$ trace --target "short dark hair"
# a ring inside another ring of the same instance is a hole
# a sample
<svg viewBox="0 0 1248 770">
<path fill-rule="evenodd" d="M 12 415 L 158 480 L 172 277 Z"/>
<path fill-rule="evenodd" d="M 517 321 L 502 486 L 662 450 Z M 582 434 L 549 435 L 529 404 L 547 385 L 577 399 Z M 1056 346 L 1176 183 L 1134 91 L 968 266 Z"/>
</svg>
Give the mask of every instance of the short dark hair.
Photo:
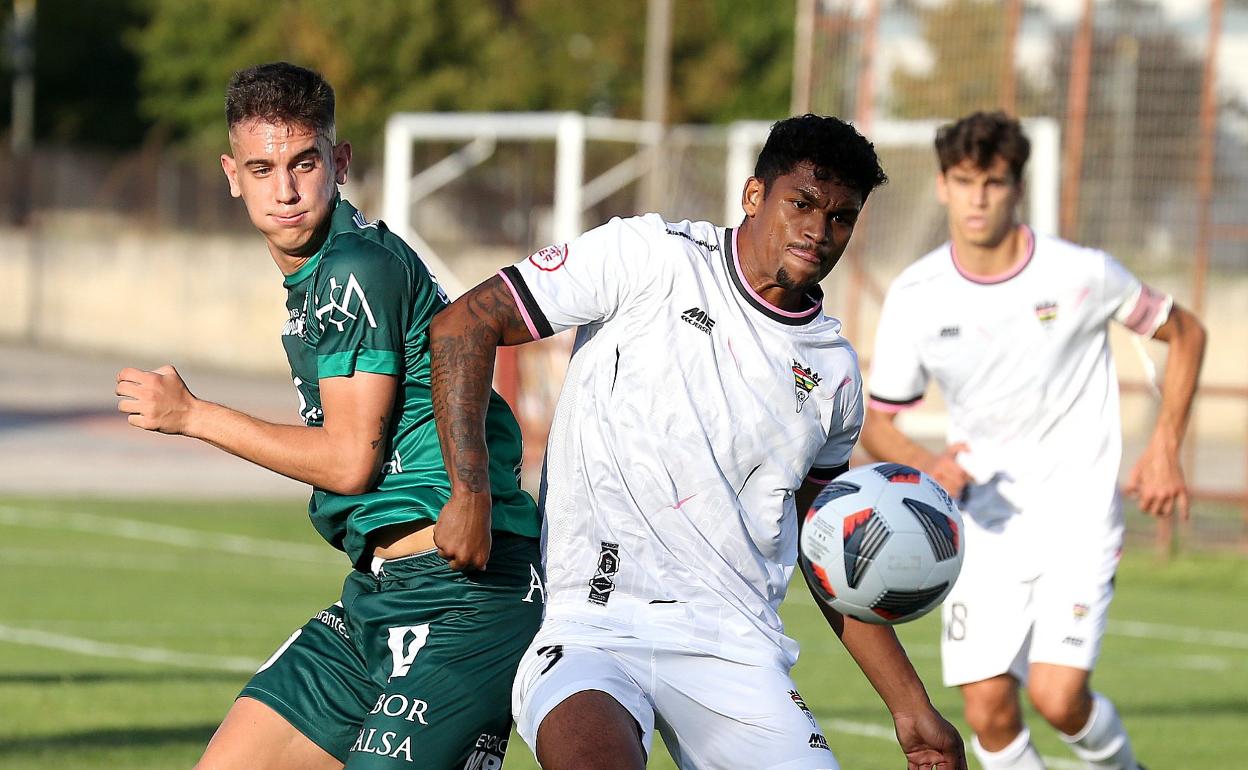
<svg viewBox="0 0 1248 770">
<path fill-rule="evenodd" d="M 319 73 L 287 62 L 276 62 L 258 65 L 236 72 L 232 77 L 227 88 L 225 101 L 227 125 L 231 130 L 241 122 L 252 119 L 306 127 L 333 140 L 335 100 L 333 89 Z"/>
<path fill-rule="evenodd" d="M 978 111 L 939 128 L 934 142 L 942 173 L 968 159 L 981 169 L 987 169 L 998 155 L 1007 162 L 1016 181 L 1021 181 L 1024 168 L 1030 154 L 1030 143 L 1017 120 L 1000 111 L 990 112 Z"/>
<path fill-rule="evenodd" d="M 872 190 L 888 181 L 872 144 L 849 124 L 835 117 L 806 114 L 781 120 L 774 124 L 756 162 L 754 176 L 762 180 L 765 192 L 776 178 L 790 172 L 803 163 L 813 164 L 817 179 L 832 179 L 861 193 L 864 200 Z"/>
</svg>

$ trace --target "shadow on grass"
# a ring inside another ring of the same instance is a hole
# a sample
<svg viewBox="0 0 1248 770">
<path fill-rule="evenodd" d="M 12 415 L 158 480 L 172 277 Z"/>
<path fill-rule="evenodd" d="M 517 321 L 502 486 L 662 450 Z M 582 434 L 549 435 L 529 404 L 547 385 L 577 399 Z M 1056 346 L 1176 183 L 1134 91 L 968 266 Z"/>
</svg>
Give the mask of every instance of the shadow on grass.
<svg viewBox="0 0 1248 770">
<path fill-rule="evenodd" d="M 73 672 L 40 672 L 0 673 L 0 687 L 8 685 L 56 685 L 162 682 L 236 682 L 240 689 L 247 680 L 249 675 L 236 672 L 184 670 L 167 670 L 161 671 Z"/>
<path fill-rule="evenodd" d="M 206 745 L 216 728 L 216 723 L 161 727 L 121 727 L 15 738 L 0 737 L 0 756 L 49 752 L 61 754 L 68 750 L 81 749 L 112 749 L 132 747 L 148 748 L 165 745 L 186 743 Z"/>
</svg>

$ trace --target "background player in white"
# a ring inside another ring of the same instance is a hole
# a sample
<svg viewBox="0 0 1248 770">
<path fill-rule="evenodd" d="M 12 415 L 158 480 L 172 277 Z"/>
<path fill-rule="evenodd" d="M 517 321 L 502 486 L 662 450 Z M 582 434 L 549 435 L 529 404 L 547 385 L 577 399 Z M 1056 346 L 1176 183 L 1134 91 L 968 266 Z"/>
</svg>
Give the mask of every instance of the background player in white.
<svg viewBox="0 0 1248 770">
<path fill-rule="evenodd" d="M 1178 457 L 1203 355 L 1205 334 L 1196 317 L 1136 279 L 1108 254 L 1037 235 L 1016 220 L 1029 144 L 1018 123 L 1001 113 L 975 113 L 940 129 L 935 143 L 939 159 L 938 196 L 947 209 L 950 241 L 907 268 L 890 286 L 877 332 L 863 445 L 874 456 L 924 469 L 960 499 L 966 522 L 967 554 L 960 579 L 944 605 L 942 655 L 946 685 L 961 687 L 976 752 L 985 768 L 1043 768 L 1022 720 L 1017 689 L 1023 682 L 1036 709 L 1092 768 L 1137 768 L 1130 742 L 1110 700 L 1089 690 L 1089 678 L 1099 650 L 1122 540 L 1122 519 L 1117 483 L 1121 449 L 1117 383 L 1106 335 L 1110 319 L 1170 345 L 1157 424 L 1145 452 L 1131 471 L 1126 490 L 1150 516 L 1166 517 L 1177 507 L 1186 518 L 1189 502 Z M 949 446 L 942 454 L 932 454 L 905 436 L 894 423 L 897 413 L 921 401 L 930 378 L 937 381 L 950 411 Z"/>
<path fill-rule="evenodd" d="M 614 220 L 566 244 L 548 247 L 476 287 L 433 320 L 433 399 L 453 490 L 449 504 L 457 522 L 488 522 L 489 496 L 480 479 L 488 457 L 480 426 L 497 345 L 523 343 L 577 326 L 576 344 L 550 434 L 543 485 L 543 556 L 547 571 L 547 615 L 518 672 L 512 704 L 519 731 L 547 769 L 642 768 L 656 727 L 682 768 L 835 768 L 826 740 L 788 675 L 798 652 L 776 613 L 796 564 L 798 512 L 807 510 L 820 487 L 846 467 L 862 421 L 861 380 L 854 351 L 839 334 L 839 322 L 824 315 L 818 283 L 840 259 L 868 193 L 885 179 L 871 144 L 840 120 L 807 115 L 776 124 L 743 191 L 744 220 L 735 230 L 700 222 L 669 223 L 656 215 Z M 827 610 L 828 621 L 889 707 L 910 768 L 962 768 L 966 759 L 956 731 L 935 711 L 891 628 L 864 624 Z"/>
</svg>

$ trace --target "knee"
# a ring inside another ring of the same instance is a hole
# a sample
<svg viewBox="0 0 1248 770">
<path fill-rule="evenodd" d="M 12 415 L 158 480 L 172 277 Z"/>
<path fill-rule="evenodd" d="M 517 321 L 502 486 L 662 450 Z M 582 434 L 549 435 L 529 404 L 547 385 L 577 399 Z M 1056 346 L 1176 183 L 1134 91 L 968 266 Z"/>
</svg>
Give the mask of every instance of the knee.
<svg viewBox="0 0 1248 770">
<path fill-rule="evenodd" d="M 1074 735 L 1084 727 L 1090 715 L 1092 703 L 1089 693 L 1081 689 L 1074 690 L 1060 689 L 1038 689 L 1029 691 L 1030 700 L 1037 711 L 1049 724 L 1066 735 Z"/>
<path fill-rule="evenodd" d="M 1007 742 L 1019 733 L 1023 727 L 1020 709 L 1016 699 L 967 699 L 965 705 L 965 715 L 968 723 L 974 733 L 983 738 L 988 738 L 994 743 Z"/>
</svg>

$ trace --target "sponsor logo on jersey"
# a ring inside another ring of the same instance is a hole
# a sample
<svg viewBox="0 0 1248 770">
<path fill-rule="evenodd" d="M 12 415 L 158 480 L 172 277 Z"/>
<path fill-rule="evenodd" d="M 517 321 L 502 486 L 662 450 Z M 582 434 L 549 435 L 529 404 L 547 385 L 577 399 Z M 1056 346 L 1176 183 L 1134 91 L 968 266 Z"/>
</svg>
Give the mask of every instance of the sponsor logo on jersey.
<svg viewBox="0 0 1248 770">
<path fill-rule="evenodd" d="M 554 271 L 559 269 L 565 264 L 568 254 L 568 248 L 566 244 L 548 246 L 529 256 L 528 261 L 539 269 L 545 271 Z"/>
<path fill-rule="evenodd" d="M 371 328 L 376 328 L 377 324 L 373 315 L 365 294 L 353 272 L 349 274 L 345 285 L 339 285 L 336 277 L 331 276 L 329 288 L 329 301 L 315 311 L 316 318 L 324 324 L 331 324 L 340 332 L 344 332 L 347 321 L 356 321 L 362 314 Z"/>
<path fill-rule="evenodd" d="M 530 568 L 531 578 L 527 594 L 521 601 L 527 603 L 532 603 L 535 594 L 539 595 L 541 603 L 544 604 L 546 599 L 544 585 L 542 579 L 535 566 L 530 563 Z"/>
<path fill-rule="evenodd" d="M 353 216 L 353 222 L 358 229 L 378 229 L 378 222 L 375 220 L 368 220 L 363 213 L 357 210 Z"/>
<path fill-rule="evenodd" d="M 709 335 L 715 324 L 714 320 L 710 318 L 707 312 L 695 306 L 683 312 L 681 316 L 682 320 L 699 330 Z"/>
<path fill-rule="evenodd" d="M 589 583 L 590 589 L 587 601 L 604 607 L 615 587 L 614 576 L 618 573 L 619 565 L 618 544 L 602 541 L 601 546 L 601 551 L 597 562 L 596 573 Z"/>
<path fill-rule="evenodd" d="M 381 714 L 390 717 L 401 717 L 406 721 L 425 725 L 429 724 L 425 717 L 428 710 L 428 705 L 426 701 L 393 693 L 382 693 L 375 705 L 369 713 L 373 715 Z"/>
<path fill-rule="evenodd" d="M 306 325 L 306 312 L 301 309 L 289 309 L 289 318 L 284 325 L 282 331 L 282 336 L 293 336 L 304 337 L 304 333 Z"/>
<path fill-rule="evenodd" d="M 412 754 L 412 736 L 406 736 L 399 742 L 397 732 L 389 731 L 380 731 L 375 728 L 367 728 L 361 730 L 350 751 L 376 754 L 393 758 L 402 758 L 410 763 L 414 761 Z"/>
<path fill-rule="evenodd" d="M 806 716 L 812 727 L 817 733 L 818 725 L 811 711 L 797 690 L 789 690 L 788 694 L 794 703 L 803 713 Z"/>
<path fill-rule="evenodd" d="M 342 638 L 348 640 L 350 639 L 343 620 L 341 617 L 326 610 L 322 610 L 316 615 L 314 619 L 330 628 Z"/>
<path fill-rule="evenodd" d="M 942 338 L 954 338 L 960 336 L 960 327 L 956 326 L 948 326 L 940 328 L 939 336 Z"/>
<path fill-rule="evenodd" d="M 823 378 L 809 367 L 806 367 L 793 358 L 792 372 L 794 377 L 796 401 L 796 411 L 800 413 L 810 394 Z"/>
<path fill-rule="evenodd" d="M 299 402 L 299 414 L 305 425 L 312 425 L 320 421 L 323 416 L 323 412 L 321 408 L 317 406 L 309 406 L 307 398 L 304 393 L 303 389 L 304 381 L 298 377 L 294 377 L 293 380 Z"/>
<path fill-rule="evenodd" d="M 407 675 L 416 656 L 427 640 L 429 629 L 428 623 L 415 626 L 408 626 L 392 627 L 388 629 L 388 646 L 392 654 L 392 670 L 389 680 Z"/>
<path fill-rule="evenodd" d="M 719 250 L 719 245 L 710 243 L 704 240 L 695 238 L 687 233 L 670 229 L 666 229 L 667 234 L 683 238 L 705 249 L 710 252 L 714 252 Z"/>
<path fill-rule="evenodd" d="M 502 766 L 508 742 L 508 737 L 488 734 L 482 734 L 477 740 L 473 750 L 463 767 L 464 770 L 499 770 Z"/>
<path fill-rule="evenodd" d="M 1077 648 L 1082 646 L 1085 641 L 1083 638 L 1071 636 L 1067 636 L 1062 641 L 1063 644 L 1072 646 Z"/>
<path fill-rule="evenodd" d="M 381 472 L 384 475 L 390 475 L 403 472 L 402 459 L 399 452 L 395 450 L 392 455 L 391 459 L 382 465 Z"/>
<path fill-rule="evenodd" d="M 810 748 L 815 749 L 827 750 L 831 751 L 825 737 L 819 733 L 812 733 L 808 741 Z"/>
<path fill-rule="evenodd" d="M 1058 306 L 1056 302 L 1052 301 L 1044 301 L 1035 305 L 1035 311 L 1037 319 L 1044 325 L 1048 325 L 1054 321 L 1057 316 Z"/>
</svg>

